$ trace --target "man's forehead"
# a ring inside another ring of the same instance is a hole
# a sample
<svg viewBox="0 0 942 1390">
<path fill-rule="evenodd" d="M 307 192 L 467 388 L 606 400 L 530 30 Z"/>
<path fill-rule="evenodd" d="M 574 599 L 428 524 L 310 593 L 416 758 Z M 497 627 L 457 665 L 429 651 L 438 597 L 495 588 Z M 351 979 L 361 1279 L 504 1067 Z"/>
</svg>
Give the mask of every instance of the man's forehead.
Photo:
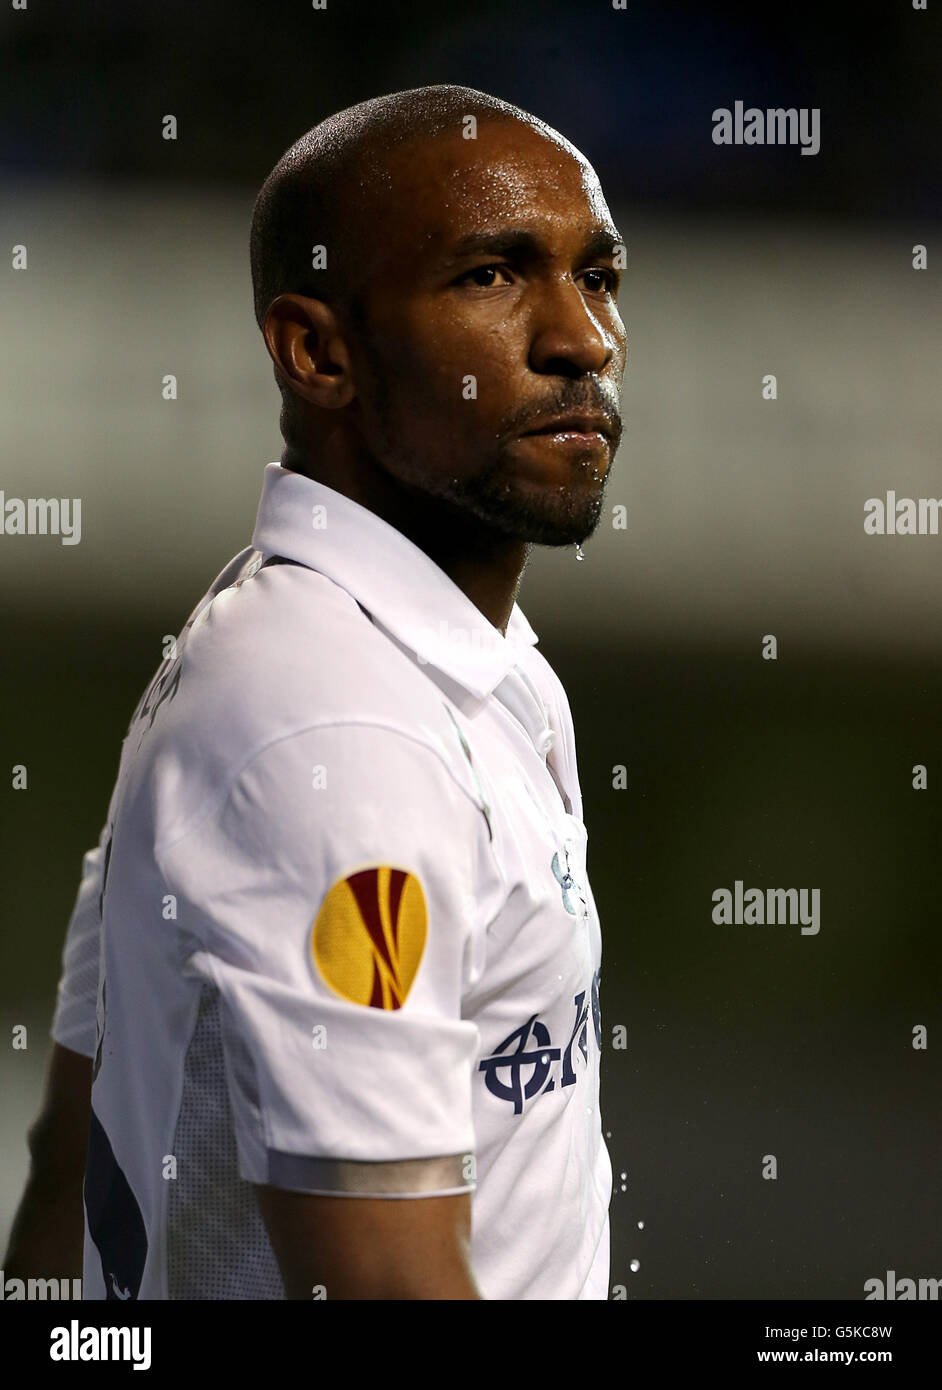
<svg viewBox="0 0 942 1390">
<path fill-rule="evenodd" d="M 567 143 L 535 131 L 520 121 L 480 125 L 476 139 L 465 139 L 458 133 L 414 144 L 390 161 L 388 191 L 400 215 L 395 219 L 410 239 L 443 249 L 477 230 L 499 226 L 571 225 L 578 230 L 612 226 L 612 220 L 596 173 L 585 157 Z"/>
</svg>

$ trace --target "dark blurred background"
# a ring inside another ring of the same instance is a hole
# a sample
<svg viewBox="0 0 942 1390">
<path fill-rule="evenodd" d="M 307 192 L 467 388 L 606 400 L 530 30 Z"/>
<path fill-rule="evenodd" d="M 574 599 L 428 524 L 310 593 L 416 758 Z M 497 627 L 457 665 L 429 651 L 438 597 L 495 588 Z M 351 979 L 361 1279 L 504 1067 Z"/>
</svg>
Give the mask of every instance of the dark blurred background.
<svg viewBox="0 0 942 1390">
<path fill-rule="evenodd" d="M 83 541 L 1 536 L 0 731 L 3 752 L 0 1010 L 5 1035 L 26 1022 L 30 1047 L 1 1053 L 0 1242 L 4 1241 L 26 1168 L 25 1129 L 39 1101 L 60 952 L 84 850 L 98 840 L 128 718 L 171 635 L 224 563 L 250 539 L 264 464 L 280 455 L 277 391 L 252 312 L 247 243 L 253 197 L 280 153 L 326 114 L 378 93 L 447 80 L 482 88 L 528 108 L 567 135 L 595 164 L 630 253 L 620 306 L 631 338 L 623 441 L 606 500 L 628 508 L 626 530 L 605 519 L 578 563 L 572 550 L 534 552 L 520 600 L 569 692 L 577 731 L 592 883 L 603 921 L 603 1115 L 615 1169 L 612 1280 L 634 1298 L 862 1298 L 868 1277 L 942 1277 L 939 833 L 942 536 L 865 536 L 863 503 L 872 496 L 942 497 L 939 5 L 920 12 L 907 2 L 819 7 L 569 4 L 250 5 L 241 0 L 137 6 L 101 0 L 81 7 L 0 11 L 0 246 L 28 246 L 29 270 L 3 272 L 0 398 L 5 496 L 81 496 Z M 822 930 L 713 924 L 712 893 L 741 879 L 747 887 L 819 887 Z M 712 144 L 712 111 L 745 106 L 820 108 L 821 150 Z M 28 765 L 29 790 L 10 788 L 12 765 Z M 162 376 L 173 372 L 180 399 L 162 400 Z M 778 660 L 761 659 L 764 635 L 777 635 Z M 178 139 L 161 139 L 165 115 L 177 116 Z M 915 1026 L 928 1026 L 928 1050 L 911 1047 Z M 912 789 L 915 765 L 928 767 L 928 789 Z M 761 398 L 766 374 L 777 376 L 778 399 Z M 768 1154 L 778 1158 L 777 1181 L 760 1176 Z M 611 1048 L 615 1026 L 627 1028 L 627 1050 Z M 911 265 L 917 244 L 927 246 L 928 269 Z M 627 767 L 627 789 L 612 789 L 615 766 Z"/>
</svg>

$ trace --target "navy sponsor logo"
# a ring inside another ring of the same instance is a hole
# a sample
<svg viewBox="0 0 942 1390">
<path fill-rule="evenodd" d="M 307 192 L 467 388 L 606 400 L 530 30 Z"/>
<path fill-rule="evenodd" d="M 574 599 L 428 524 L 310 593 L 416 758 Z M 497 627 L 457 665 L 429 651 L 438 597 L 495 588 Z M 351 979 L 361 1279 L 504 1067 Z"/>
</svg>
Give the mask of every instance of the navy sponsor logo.
<svg viewBox="0 0 942 1390">
<path fill-rule="evenodd" d="M 513 1114 L 521 1115 L 525 1102 L 540 1094 L 556 1090 L 557 1079 L 561 1088 L 575 1084 L 585 1065 L 577 1070 L 574 1064 L 574 1053 L 581 1053 L 584 1065 L 588 1063 L 588 1016 L 591 1009 L 596 1046 L 601 1050 L 601 1019 L 599 999 L 600 970 L 596 970 L 592 978 L 589 1000 L 584 990 L 573 997 L 574 1021 L 568 1042 L 563 1049 L 553 1046 L 548 1026 L 535 1014 L 498 1044 L 493 1053 L 479 1062 L 478 1070 L 484 1073 L 485 1086 L 492 1095 L 513 1105 Z"/>
</svg>

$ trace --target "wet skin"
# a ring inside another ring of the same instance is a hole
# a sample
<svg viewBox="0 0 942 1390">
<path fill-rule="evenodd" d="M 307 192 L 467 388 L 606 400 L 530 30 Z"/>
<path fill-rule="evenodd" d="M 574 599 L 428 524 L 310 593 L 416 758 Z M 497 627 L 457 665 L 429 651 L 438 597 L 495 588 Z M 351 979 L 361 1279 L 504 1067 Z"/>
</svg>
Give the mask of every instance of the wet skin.
<svg viewBox="0 0 942 1390">
<path fill-rule="evenodd" d="M 553 133 L 518 120 L 479 123 L 477 139 L 465 140 L 458 131 L 397 149 L 357 199 L 355 275 L 366 306 L 366 325 L 316 300 L 284 294 L 270 308 L 264 327 L 268 349 L 302 406 L 300 424 L 287 438 L 282 464 L 317 478 L 378 513 L 430 555 L 496 627 L 505 630 L 531 543 L 571 546 L 589 537 L 599 521 L 606 481 L 621 431 L 617 398 L 626 362 L 626 334 L 616 306 L 615 250 L 621 241 L 592 168 L 576 150 Z"/>
</svg>

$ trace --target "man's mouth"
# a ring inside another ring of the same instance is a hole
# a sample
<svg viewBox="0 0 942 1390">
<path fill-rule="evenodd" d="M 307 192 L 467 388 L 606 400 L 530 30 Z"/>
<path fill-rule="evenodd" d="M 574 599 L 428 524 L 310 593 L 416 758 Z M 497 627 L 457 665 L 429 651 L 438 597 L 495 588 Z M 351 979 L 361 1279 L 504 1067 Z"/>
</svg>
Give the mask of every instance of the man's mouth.
<svg viewBox="0 0 942 1390">
<path fill-rule="evenodd" d="M 612 441 L 613 432 L 608 417 L 592 414 L 568 414 L 549 419 L 532 429 L 525 432 L 522 437 L 543 436 L 589 446 Z"/>
</svg>

